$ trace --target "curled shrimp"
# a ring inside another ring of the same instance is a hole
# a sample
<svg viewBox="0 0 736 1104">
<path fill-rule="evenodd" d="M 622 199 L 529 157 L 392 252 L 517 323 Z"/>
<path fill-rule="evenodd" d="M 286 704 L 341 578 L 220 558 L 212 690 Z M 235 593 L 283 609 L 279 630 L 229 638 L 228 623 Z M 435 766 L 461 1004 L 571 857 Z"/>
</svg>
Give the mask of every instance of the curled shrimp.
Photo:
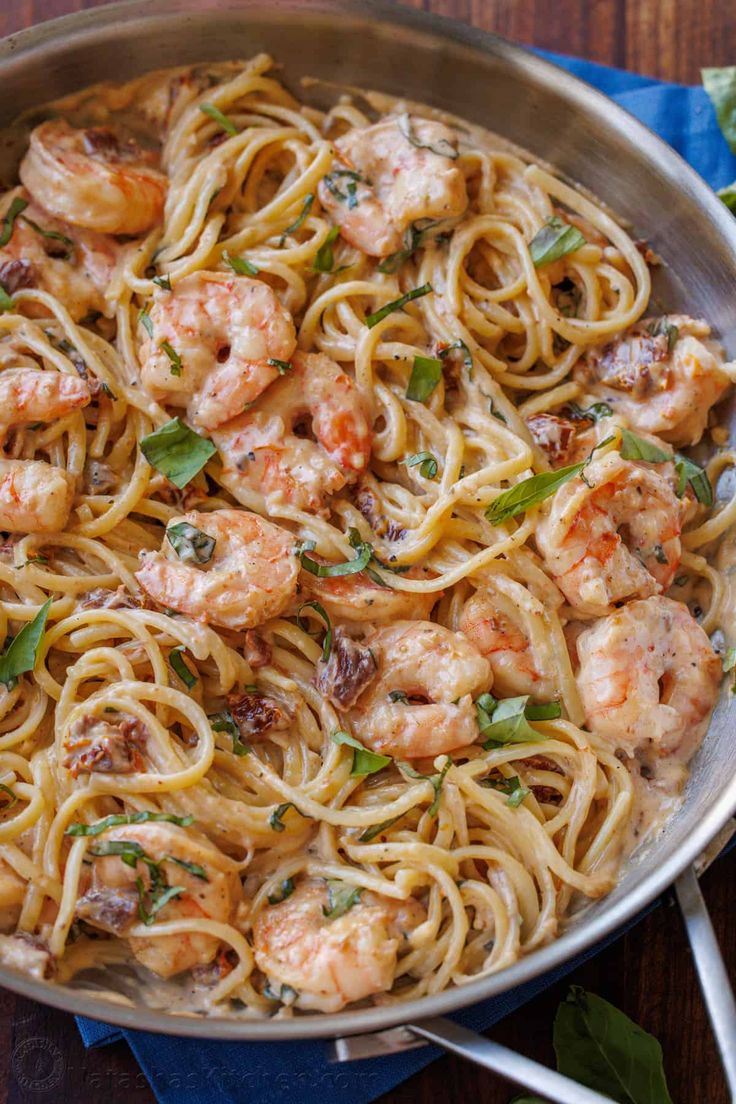
<svg viewBox="0 0 736 1104">
<path fill-rule="evenodd" d="M 277 615 L 289 604 L 296 590 L 298 563 L 291 534 L 254 514 L 236 509 L 222 509 L 208 513 L 193 511 L 169 521 L 161 552 L 141 552 L 141 567 L 135 575 L 143 589 L 158 603 L 203 622 L 231 629 L 251 628 Z M 172 542 L 172 530 L 183 523 L 215 540 L 209 559 L 197 564 L 182 562 Z"/>
<path fill-rule="evenodd" d="M 255 919 L 253 931 L 256 963 L 267 977 L 272 991 L 275 983 L 289 987 L 299 993 L 295 1003 L 299 1008 L 334 1013 L 350 1003 L 390 990 L 395 980 L 398 952 L 408 933 L 427 917 L 423 906 L 413 899 L 398 901 L 363 891 L 358 902 L 336 919 L 329 919 L 330 903 L 327 884 L 311 879 L 300 884 L 286 900 L 263 909 Z"/>
<path fill-rule="evenodd" d="M 624 459 L 615 451 L 592 460 L 582 474 L 568 481 L 554 494 L 547 514 L 537 527 L 536 542 L 548 570 L 572 606 L 582 613 L 598 616 L 609 613 L 615 604 L 628 599 L 658 594 L 670 585 L 679 565 L 681 554 L 680 534 L 684 507 L 666 479 L 656 471 Z"/>
<path fill-rule="evenodd" d="M 87 405 L 91 400 L 91 393 L 87 382 L 79 377 L 64 373 L 24 368 L 8 368 L 0 373 L 0 440 L 4 437 L 10 427 L 39 422 L 51 422 Z"/>
<path fill-rule="evenodd" d="M 328 357 L 322 354 L 295 353 L 291 368 L 260 400 L 256 409 L 227 425 L 212 436 L 223 458 L 223 482 L 237 498 L 239 490 L 261 493 L 269 504 L 286 503 L 318 514 L 324 510 L 325 498 L 356 479 L 366 468 L 371 455 L 372 433 L 355 383 Z M 309 419 L 315 440 L 297 436 L 294 429 Z"/>
<path fill-rule="evenodd" d="M 52 216 L 31 200 L 13 223 L 9 239 L 0 250 L 0 284 L 10 296 L 25 288 L 38 288 L 60 299 L 73 318 L 77 320 L 95 311 L 109 316 L 114 310 L 105 296 L 116 269 L 130 247 L 117 241 L 109 235 L 79 228 Z M 28 200 L 27 192 L 15 189 L 2 198 L 2 213 L 6 215 L 13 199 Z M 42 313 L 44 309 L 29 301 L 24 309 L 30 314 Z"/>
<path fill-rule="evenodd" d="M 74 499 L 75 490 L 73 477 L 65 470 L 40 460 L 0 459 L 0 529 L 10 532 L 44 534 L 62 532 L 66 526 Z"/>
<path fill-rule="evenodd" d="M 145 823 L 114 828 L 95 838 L 87 853 L 92 858 L 91 879 L 77 906 L 77 914 L 87 922 L 121 937 L 140 920 L 142 910 L 163 921 L 183 918 L 216 920 L 225 923 L 230 921 L 241 894 L 236 864 L 200 834 L 169 823 Z M 211 961 L 218 952 L 219 941 L 211 935 L 186 932 L 168 936 L 128 936 L 131 950 L 137 959 L 152 972 L 166 978 Z M 111 854 L 109 844 L 132 844 L 125 857 L 138 858 L 132 866 L 118 854 Z M 168 888 L 179 887 L 181 891 L 155 911 L 157 897 Z"/>
<path fill-rule="evenodd" d="M 589 729 L 598 736 L 654 769 L 658 760 L 669 757 L 683 767 L 699 747 L 718 694 L 723 670 L 706 634 L 683 604 L 660 595 L 632 602 L 584 631 L 576 640 L 580 667 L 577 679 Z"/>
<path fill-rule="evenodd" d="M 623 414 L 633 427 L 656 435 L 674 445 L 693 445 L 699 441 L 706 427 L 710 409 L 723 395 L 731 380 L 716 344 L 706 340 L 711 332 L 707 323 L 681 315 L 669 315 L 662 318 L 641 321 L 606 346 L 589 350 L 577 368 L 575 375 L 591 395 L 604 400 L 617 412 Z"/>
<path fill-rule="evenodd" d="M 108 127 L 74 128 L 63 118 L 55 118 L 42 123 L 31 132 L 29 148 L 20 165 L 20 178 L 37 203 L 53 215 L 74 225 L 102 233 L 136 235 L 145 232 L 162 218 L 168 184 L 166 176 L 157 170 L 158 156 L 154 151 L 142 149 L 134 140 L 123 141 Z"/>
<path fill-rule="evenodd" d="M 465 211 L 468 201 L 464 175 L 455 164 L 457 136 L 450 128 L 438 122 L 404 115 L 363 128 L 354 128 L 335 142 L 338 160 L 335 167 L 319 184 L 319 198 L 347 241 L 370 256 L 384 257 L 402 249 L 404 233 L 414 224 L 426 220 L 434 222 L 457 218 Z"/>
<path fill-rule="evenodd" d="M 537 700 L 550 700 L 558 695 L 558 689 L 553 679 L 546 675 L 512 602 L 486 590 L 479 590 L 464 603 L 457 627 L 490 663 L 493 675 L 493 684 L 502 696 L 530 695 Z"/>
<path fill-rule="evenodd" d="M 405 619 L 425 620 L 429 618 L 432 608 L 442 596 L 442 591 L 423 594 L 392 589 L 374 582 L 363 572 L 348 576 L 317 577 L 302 569 L 299 581 L 300 592 L 306 600 L 319 600 L 333 621 L 382 623 Z M 421 570 L 413 569 L 406 574 L 410 578 L 424 577 L 425 573 Z"/>
<path fill-rule="evenodd" d="M 432 757 L 467 746 L 478 739 L 478 728 L 472 696 L 490 688 L 492 681 L 491 665 L 465 636 L 437 624 L 424 621 L 401 621 L 392 625 L 378 628 L 367 635 L 362 643 L 373 654 L 377 673 L 348 714 L 357 737 L 374 751 L 408 759 Z"/>
<path fill-rule="evenodd" d="M 170 291 L 157 289 L 150 312 L 152 333 L 141 346 L 141 382 L 156 399 L 172 405 L 186 407 L 192 423 L 211 430 L 241 414 L 279 375 L 281 362 L 288 363 L 296 344 L 295 329 L 290 315 L 281 305 L 271 288 L 262 281 L 221 273 L 198 271 L 184 278 Z"/>
</svg>

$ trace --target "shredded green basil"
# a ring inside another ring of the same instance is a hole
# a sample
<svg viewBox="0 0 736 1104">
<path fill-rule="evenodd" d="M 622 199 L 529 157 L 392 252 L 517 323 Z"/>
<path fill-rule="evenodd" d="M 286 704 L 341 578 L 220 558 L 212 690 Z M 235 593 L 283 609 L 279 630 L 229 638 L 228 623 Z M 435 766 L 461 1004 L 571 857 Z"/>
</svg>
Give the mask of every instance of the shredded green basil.
<svg viewBox="0 0 736 1104">
<path fill-rule="evenodd" d="M 231 137 L 237 135 L 239 132 L 237 127 L 230 118 L 214 105 L 209 103 L 203 103 L 199 105 L 199 110 L 204 114 L 208 116 L 216 122 L 226 134 Z"/>
<path fill-rule="evenodd" d="M 245 258 L 231 256 L 226 250 L 222 255 L 222 259 L 227 266 L 235 273 L 239 275 L 256 276 L 260 270 L 255 264 Z"/>
<path fill-rule="evenodd" d="M 415 222 L 411 224 L 404 235 L 404 247 L 388 256 L 377 266 L 379 272 L 386 274 L 395 274 L 401 266 L 419 247 L 423 242 L 425 234 L 436 225 L 435 221 L 430 223 L 420 229 Z"/>
<path fill-rule="evenodd" d="M 143 326 L 151 339 L 153 336 L 153 323 L 151 318 L 147 311 L 143 308 L 139 311 L 138 320 Z"/>
<path fill-rule="evenodd" d="M 57 231 L 47 230 L 31 219 L 24 215 L 20 218 L 26 223 L 40 236 L 50 240 L 58 241 L 67 247 L 67 253 L 65 259 L 69 260 L 73 255 L 75 246 L 73 240 L 67 236 Z"/>
<path fill-rule="evenodd" d="M 152 282 L 163 290 L 171 292 L 172 288 L 169 274 L 163 274 L 165 275 L 154 276 Z"/>
<path fill-rule="evenodd" d="M 281 882 L 278 893 L 272 895 L 268 895 L 267 899 L 270 905 L 275 905 L 280 903 L 288 898 L 294 892 L 295 886 L 294 882 L 292 878 L 287 878 Z"/>
<path fill-rule="evenodd" d="M 25 210 L 28 205 L 28 201 L 17 195 L 12 201 L 2 221 L 2 228 L 0 231 L 0 247 L 6 246 L 9 242 L 12 236 L 17 217 Z"/>
<path fill-rule="evenodd" d="M 487 788 L 491 788 L 507 795 L 507 804 L 511 807 L 518 807 L 530 793 L 530 789 L 524 786 L 518 776 L 513 776 L 509 778 L 488 778 L 480 780 L 479 785 Z"/>
<path fill-rule="evenodd" d="M 305 198 L 303 204 L 302 211 L 294 222 L 285 229 L 280 239 L 280 245 L 282 248 L 287 237 L 295 233 L 304 223 L 310 211 L 314 201 L 314 193 L 309 193 Z"/>
<path fill-rule="evenodd" d="M 366 325 L 371 329 L 389 315 L 395 311 L 402 309 L 407 303 L 420 298 L 428 294 L 433 290 L 431 284 L 425 283 L 402 296 L 398 299 L 388 303 L 377 311 L 366 316 Z"/>
<path fill-rule="evenodd" d="M 425 403 L 436 388 L 442 377 L 442 362 L 438 359 L 421 356 L 415 356 L 411 373 L 406 392 L 406 397 L 411 400 Z"/>
<path fill-rule="evenodd" d="M 679 337 L 679 328 L 673 324 L 665 317 L 661 317 L 649 325 L 648 330 L 651 336 L 666 336 L 668 352 L 671 353 Z"/>
<path fill-rule="evenodd" d="M 169 654 L 169 662 L 173 670 L 190 691 L 198 680 L 184 661 L 182 653 L 186 651 L 185 645 L 178 645 L 171 650 Z"/>
<path fill-rule="evenodd" d="M 357 192 L 357 184 L 364 181 L 360 174 L 351 170 L 334 170 L 323 178 L 323 182 L 330 193 L 340 202 L 345 204 L 348 210 L 352 210 L 358 205 Z M 345 191 L 341 191 L 338 183 L 340 179 L 347 180 Z"/>
<path fill-rule="evenodd" d="M 397 124 L 402 134 L 415 148 L 426 149 L 439 156 L 443 156 L 453 160 L 457 159 L 459 155 L 455 148 L 448 140 L 441 138 L 435 143 L 425 143 L 420 140 L 413 129 L 411 119 L 408 113 L 404 113 L 397 118 Z"/>
<path fill-rule="evenodd" d="M 275 358 L 267 358 L 267 364 L 278 369 L 279 374 L 284 375 L 293 369 L 293 363 L 289 361 L 286 361 Z"/>
<path fill-rule="evenodd" d="M 208 715 L 212 730 L 216 732 L 223 732 L 231 736 L 232 740 L 232 750 L 234 754 L 240 757 L 250 753 L 250 747 L 241 740 L 240 730 L 231 713 L 228 709 Z"/>
<path fill-rule="evenodd" d="M 285 831 L 285 825 L 282 820 L 287 811 L 291 808 L 298 814 L 303 817 L 305 816 L 297 807 L 293 802 L 286 802 L 277 806 L 271 814 L 268 821 L 270 828 L 275 831 L 280 832 Z"/>
<path fill-rule="evenodd" d="M 169 342 L 164 340 L 159 344 L 161 349 L 166 355 L 170 362 L 170 371 L 172 376 L 181 377 L 182 373 L 182 361 L 180 356 L 177 351 L 173 349 Z"/>
<path fill-rule="evenodd" d="M 310 573 L 318 577 L 325 578 L 349 575 L 358 573 L 366 568 L 372 556 L 372 550 L 371 545 L 363 542 L 357 550 L 357 557 L 351 561 L 335 564 L 321 564 L 308 555 L 306 550 L 302 549 L 298 553 L 302 567 Z"/>
<path fill-rule="evenodd" d="M 692 489 L 698 502 L 707 506 L 712 506 L 714 499 L 712 486 L 706 472 L 702 467 L 680 453 L 675 453 L 675 468 L 678 479 L 676 491 L 678 497 L 682 497 L 688 484 Z"/>
<path fill-rule="evenodd" d="M 172 814 L 143 811 L 127 814 L 113 814 L 91 824 L 75 823 L 70 825 L 65 831 L 65 835 L 77 837 L 82 836 L 96 836 L 110 828 L 121 825 L 137 824 L 151 822 L 163 822 L 172 823 L 181 827 L 188 827 L 195 821 L 192 815 L 179 816 Z"/>
<path fill-rule="evenodd" d="M 362 890 L 338 880 L 327 880 L 328 908 L 323 907 L 323 914 L 327 919 L 334 920 L 345 914 L 359 901 Z"/>
<path fill-rule="evenodd" d="M 472 378 L 473 366 L 473 362 L 472 355 L 466 343 L 462 339 L 457 339 L 450 344 L 439 350 L 437 354 L 439 358 L 443 359 L 459 349 L 463 354 L 463 362 L 469 373 L 469 378 Z"/>
<path fill-rule="evenodd" d="M 596 423 L 602 419 L 613 415 L 613 409 L 607 402 L 596 402 L 586 409 L 571 401 L 566 405 L 571 419 L 575 421 L 590 420 Z"/>
<path fill-rule="evenodd" d="M 405 813 L 401 813 L 396 816 L 374 825 L 367 829 L 358 837 L 358 841 L 366 843 L 371 841 L 377 836 L 392 826 L 405 816 Z"/>
<path fill-rule="evenodd" d="M 412 455 L 400 462 L 409 467 L 418 466 L 421 475 L 425 478 L 432 480 L 436 477 L 438 470 L 437 461 L 431 452 L 424 451 Z"/>
<path fill-rule="evenodd" d="M 413 779 L 430 781 L 435 791 L 435 796 L 427 811 L 430 816 L 434 817 L 438 813 L 441 796 L 442 786 L 446 775 L 453 763 L 452 759 L 448 757 L 440 772 L 433 775 L 424 775 L 414 769 L 409 762 L 401 761 L 397 761 L 397 765 L 404 774 Z"/>
<path fill-rule="evenodd" d="M 6 812 L 19 802 L 19 798 L 18 797 L 11 787 L 4 783 L 0 783 L 0 791 L 8 796 L 10 800 L 6 803 L 0 806 L 0 812 Z"/>
<path fill-rule="evenodd" d="M 313 270 L 320 273 L 328 273 L 332 272 L 334 265 L 334 255 L 333 244 L 337 238 L 339 233 L 339 227 L 333 226 L 329 231 L 322 245 L 319 247 L 312 265 Z"/>
<path fill-rule="evenodd" d="M 305 602 L 297 609 L 296 619 L 298 627 L 312 635 L 305 626 L 302 620 L 301 615 L 302 610 L 309 608 L 314 610 L 324 622 L 326 626 L 326 633 L 323 641 L 322 662 L 326 663 L 329 659 L 331 652 L 333 636 L 332 624 L 328 614 L 324 608 L 317 600 Z"/>
</svg>

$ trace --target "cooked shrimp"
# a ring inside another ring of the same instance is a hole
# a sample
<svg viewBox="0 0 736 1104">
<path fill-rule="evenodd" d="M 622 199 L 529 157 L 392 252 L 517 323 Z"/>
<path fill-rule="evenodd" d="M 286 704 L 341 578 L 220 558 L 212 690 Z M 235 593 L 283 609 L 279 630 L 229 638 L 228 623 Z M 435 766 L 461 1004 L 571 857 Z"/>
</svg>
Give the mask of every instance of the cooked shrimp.
<svg viewBox="0 0 736 1104">
<path fill-rule="evenodd" d="M 357 478 L 365 469 L 370 459 L 372 435 L 360 396 L 354 383 L 330 358 L 322 354 L 295 353 L 293 367 L 259 402 L 257 410 L 248 413 L 212 435 L 223 457 L 223 475 L 226 486 L 237 497 L 239 488 L 260 492 L 269 503 L 286 502 L 301 509 L 319 513 L 323 511 L 326 498 Z M 315 440 L 296 436 L 294 428 L 310 419 Z"/>
<path fill-rule="evenodd" d="M 156 399 L 177 406 L 186 407 L 191 422 L 210 431 L 241 414 L 279 375 L 280 367 L 274 361 L 288 363 L 296 345 L 295 329 L 291 318 L 269 286 L 261 281 L 222 273 L 199 271 L 184 278 L 170 291 L 157 289 L 150 312 L 153 333 L 141 346 L 141 381 Z"/>
<path fill-rule="evenodd" d="M 88 851 L 93 860 L 91 882 L 77 905 L 78 914 L 91 924 L 121 936 L 140 919 L 140 908 L 152 913 L 157 897 L 167 887 L 181 887 L 183 892 L 171 898 L 154 916 L 162 921 L 185 918 L 206 918 L 228 923 L 242 893 L 235 864 L 205 837 L 190 828 L 185 829 L 170 823 L 149 823 L 116 827 L 95 838 Z M 191 932 L 168 936 L 129 937 L 129 945 L 135 957 L 154 973 L 166 978 L 211 961 L 218 952 L 218 940 L 210 935 Z M 128 865 L 120 855 L 105 854 L 108 844 L 123 841 L 133 844 L 131 851 L 141 848 L 148 863 L 140 856 L 135 866 Z M 145 892 L 142 898 L 137 885 L 139 879 Z M 185 864 L 195 864 L 196 872 Z"/>
<path fill-rule="evenodd" d="M 398 952 L 408 933 L 426 919 L 425 909 L 416 900 L 397 901 L 363 890 L 359 901 L 341 916 L 331 920 L 324 915 L 331 908 L 325 882 L 308 881 L 300 884 L 287 899 L 273 906 L 267 906 L 257 915 L 253 930 L 256 963 L 267 977 L 273 990 L 275 983 L 289 987 L 298 992 L 297 1007 L 332 1013 L 351 1003 L 389 990 L 394 983 Z"/>
<path fill-rule="evenodd" d="M 722 674 L 721 664 L 705 633 L 683 604 L 659 595 L 631 603 L 593 625 L 577 638 L 577 650 L 580 661 L 578 683 L 589 729 L 631 757 L 635 755 L 650 766 L 661 757 L 674 756 L 684 766 L 699 746 L 717 698 Z"/>
<path fill-rule="evenodd" d="M 141 567 L 135 575 L 143 589 L 158 603 L 206 623 L 232 629 L 251 628 L 279 614 L 290 602 L 296 590 L 298 563 L 291 534 L 254 514 L 236 509 L 222 509 L 208 513 L 193 511 L 170 520 L 161 551 L 141 553 Z M 209 560 L 196 565 L 180 561 L 169 537 L 172 527 L 185 523 L 216 540 Z"/>
<path fill-rule="evenodd" d="M 391 589 L 374 582 L 363 571 L 355 575 L 320 578 L 302 569 L 299 581 L 300 590 L 304 595 L 305 600 L 316 599 L 321 603 L 333 620 L 360 623 L 366 622 L 381 623 L 404 619 L 425 620 L 429 618 L 432 608 L 442 596 L 442 591 L 423 594 Z M 408 578 L 429 577 L 427 573 L 414 569 L 407 573 Z"/>
<path fill-rule="evenodd" d="M 65 470 L 40 460 L 20 460 L 0 459 L 0 530 L 22 533 L 54 533 L 63 531 L 69 518 L 75 491 L 73 478 Z"/>
<path fill-rule="evenodd" d="M 54 371 L 45 371 L 21 368 L 15 369 L 11 368 L 0 372 L 0 441 L 11 427 L 40 421 L 50 422 L 88 404 L 92 398 L 87 382 L 79 377 Z"/>
<path fill-rule="evenodd" d="M 656 471 L 624 459 L 615 451 L 591 461 L 583 474 L 564 484 L 553 497 L 547 514 L 541 521 L 536 532 L 536 542 L 547 568 L 572 606 L 580 612 L 598 616 L 608 613 L 615 604 L 628 599 L 658 594 L 670 585 L 679 565 L 681 553 L 680 534 L 684 507 L 665 478 Z"/>
<path fill-rule="evenodd" d="M 57 118 L 42 123 L 31 132 L 29 148 L 21 163 L 19 171 L 22 182 L 37 202 L 50 213 L 76 226 L 103 233 L 133 235 L 141 234 L 161 220 L 167 191 L 167 177 L 156 168 L 158 157 L 154 151 L 142 149 L 134 140 L 123 141 L 108 127 L 72 128 L 65 119 Z"/>
<path fill-rule="evenodd" d="M 490 688 L 492 681 L 491 664 L 464 635 L 428 621 L 401 621 L 376 629 L 365 637 L 363 644 L 373 653 L 378 673 L 348 715 L 357 737 L 374 751 L 408 759 L 432 757 L 469 745 L 479 738 L 473 696 Z"/>
<path fill-rule="evenodd" d="M 624 415 L 633 427 L 655 434 L 674 445 L 693 445 L 699 441 L 707 424 L 709 410 L 722 396 L 731 381 L 717 346 L 707 339 L 711 330 L 705 322 L 679 315 L 641 321 L 609 344 L 589 351 L 580 363 L 575 374 L 592 395 L 605 400 L 616 411 Z"/>
<path fill-rule="evenodd" d="M 468 199 L 463 172 L 455 165 L 457 136 L 450 128 L 438 122 L 403 115 L 362 129 L 354 128 L 335 142 L 338 159 L 335 168 L 321 181 L 318 189 L 320 201 L 340 228 L 342 237 L 369 256 L 384 257 L 403 248 L 403 234 L 413 224 L 423 220 L 442 221 L 459 217 L 466 210 Z"/>
<path fill-rule="evenodd" d="M 529 695 L 538 700 L 550 700 L 557 696 L 557 689 L 553 680 L 543 673 L 528 636 L 519 618 L 514 618 L 501 607 L 501 597 L 484 590 L 479 590 L 464 604 L 457 627 L 490 663 L 494 685 L 503 696 Z"/>
<path fill-rule="evenodd" d="M 22 288 L 37 288 L 47 292 L 62 301 L 74 320 L 78 320 L 93 311 L 112 316 L 115 307 L 106 301 L 105 294 L 112 280 L 113 274 L 130 246 L 118 242 L 111 236 L 73 226 L 51 215 L 31 201 L 14 222 L 9 240 L 0 250 L 0 284 L 10 296 Z M 2 197 L 2 214 L 6 213 L 13 199 L 28 197 L 21 191 L 15 190 Z M 28 304 L 28 314 L 38 314 L 43 310 L 36 304 Z"/>
</svg>

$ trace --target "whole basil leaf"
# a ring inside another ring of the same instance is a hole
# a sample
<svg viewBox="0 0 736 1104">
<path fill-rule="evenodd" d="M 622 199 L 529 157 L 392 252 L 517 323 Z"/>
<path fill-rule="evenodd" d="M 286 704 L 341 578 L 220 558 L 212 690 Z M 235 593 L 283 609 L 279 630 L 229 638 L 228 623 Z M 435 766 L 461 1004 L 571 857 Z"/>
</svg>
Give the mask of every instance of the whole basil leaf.
<svg viewBox="0 0 736 1104">
<path fill-rule="evenodd" d="M 720 68 L 703 68 L 701 72 L 704 88 L 714 106 L 719 126 L 732 151 L 736 154 L 736 65 Z"/>
<path fill-rule="evenodd" d="M 566 999 L 560 1004 L 555 1018 L 553 1038 L 559 1072 L 621 1104 L 672 1104 L 664 1073 L 661 1047 L 658 1041 L 607 1001 L 576 986 L 572 986 Z"/>
</svg>

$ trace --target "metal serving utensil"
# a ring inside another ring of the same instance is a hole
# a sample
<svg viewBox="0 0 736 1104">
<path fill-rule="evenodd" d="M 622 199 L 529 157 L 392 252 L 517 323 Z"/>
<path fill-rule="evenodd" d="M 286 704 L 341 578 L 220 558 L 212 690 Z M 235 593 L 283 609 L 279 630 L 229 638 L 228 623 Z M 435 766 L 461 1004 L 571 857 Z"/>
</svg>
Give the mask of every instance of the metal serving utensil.
<svg viewBox="0 0 736 1104">
<path fill-rule="evenodd" d="M 736 279 L 736 221 L 699 176 L 660 139 L 598 91 L 530 53 L 482 31 L 429 14 L 375 0 L 130 0 L 52 20 L 0 42 L 0 130 L 22 111 L 102 80 L 123 80 L 163 67 L 250 56 L 265 49 L 277 59 L 288 87 L 317 106 L 324 106 L 329 82 L 368 88 L 435 106 L 490 129 L 556 167 L 561 174 L 602 197 L 669 262 L 658 269 L 654 299 L 671 309 L 707 316 L 731 356 L 736 356 L 736 320 L 732 292 Z M 413 1038 L 453 1010 L 485 1000 L 557 967 L 617 929 L 676 881 L 736 810 L 736 779 L 732 752 L 736 696 L 724 695 L 693 767 L 683 803 L 652 844 L 637 851 L 611 894 L 595 902 L 556 940 L 495 975 L 412 1002 L 319 1015 L 252 1021 L 234 1015 L 209 1017 L 178 1015 L 150 1004 L 141 986 L 131 995 L 113 968 L 106 976 L 117 1002 L 100 993 L 33 979 L 3 966 L 0 983 L 24 996 L 128 1029 L 216 1039 L 268 1041 L 384 1034 L 408 1022 L 416 1026 Z M 11 132 L 0 145 L 0 176 L 10 182 L 23 148 L 23 133 Z M 320 84 L 304 89 L 300 84 L 301 76 L 318 77 Z M 698 948 L 708 937 L 700 925 Z M 721 1009 L 717 1024 L 729 1023 Z"/>
<path fill-rule="evenodd" d="M 552 1070 L 445 1017 L 435 1017 L 384 1032 L 338 1038 L 332 1044 L 332 1062 L 344 1062 L 393 1054 L 409 1049 L 434 1044 L 546 1098 L 556 1104 L 611 1104 L 611 1099 L 591 1090 Z M 718 834 L 698 859 L 679 876 L 673 887 L 682 914 L 702 992 L 719 1051 L 731 1098 L 736 1102 L 736 1001 L 698 882 L 699 877 L 719 855 L 736 831 L 736 821 L 731 820 Z"/>
</svg>

